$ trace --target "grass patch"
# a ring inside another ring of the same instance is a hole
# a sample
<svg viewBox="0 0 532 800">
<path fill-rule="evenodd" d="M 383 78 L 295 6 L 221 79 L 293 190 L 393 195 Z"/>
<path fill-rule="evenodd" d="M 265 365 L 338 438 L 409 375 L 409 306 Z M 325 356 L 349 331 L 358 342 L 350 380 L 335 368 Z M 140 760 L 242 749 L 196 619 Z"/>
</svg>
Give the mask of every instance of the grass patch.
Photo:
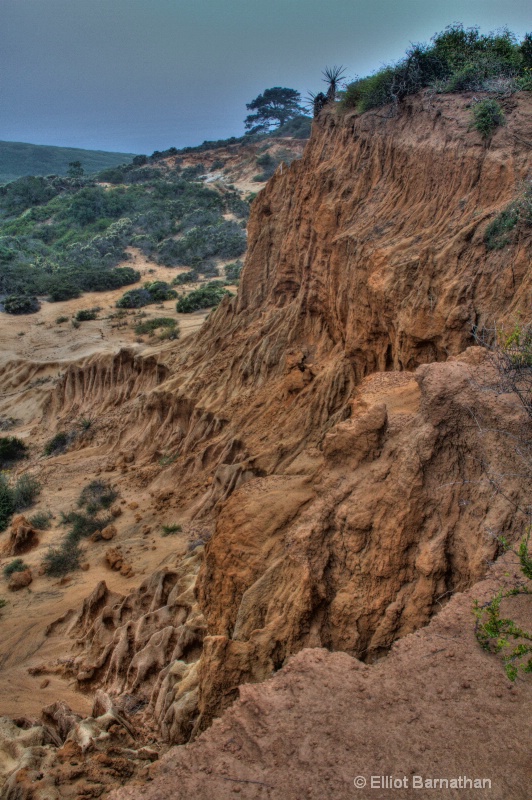
<svg viewBox="0 0 532 800">
<path fill-rule="evenodd" d="M 103 509 L 109 509 L 114 502 L 118 497 L 118 492 L 111 486 L 109 482 L 101 480 L 94 480 L 83 489 L 78 499 L 78 508 L 86 508 L 87 512 L 94 514 Z"/>
<path fill-rule="evenodd" d="M 496 250 L 501 249 L 511 242 L 508 234 L 516 227 L 519 217 L 517 209 L 511 207 L 501 212 L 498 216 L 489 223 L 484 234 L 484 242 L 488 250 Z"/>
<path fill-rule="evenodd" d="M 165 537 L 171 535 L 178 533 L 182 531 L 182 526 L 178 524 L 174 524 L 170 525 L 163 525 L 161 529 L 161 535 Z"/>
<path fill-rule="evenodd" d="M 135 325 L 135 335 L 152 334 L 159 328 L 174 329 L 177 327 L 177 320 L 169 317 L 157 317 Z"/>
<path fill-rule="evenodd" d="M 80 568 L 81 560 L 83 553 L 78 543 L 65 539 L 59 547 L 51 547 L 45 555 L 42 564 L 46 575 L 53 577 L 61 577 L 71 572 Z"/>
<path fill-rule="evenodd" d="M 52 515 L 51 512 L 46 512 L 38 512 L 31 516 L 28 520 L 30 524 L 34 529 L 41 530 L 48 530 L 51 526 Z"/>
<path fill-rule="evenodd" d="M 0 531 L 5 529 L 9 523 L 12 515 L 18 511 L 24 510 L 33 504 L 40 491 L 40 484 L 36 479 L 28 475 L 23 475 L 12 483 L 4 474 L 0 473 Z"/>
<path fill-rule="evenodd" d="M 29 568 L 21 558 L 17 558 L 4 567 L 3 574 L 6 579 L 16 572 L 22 572 Z"/>
<path fill-rule="evenodd" d="M 12 498 L 15 511 L 22 511 L 32 506 L 40 492 L 41 486 L 38 480 L 28 474 L 24 474 L 16 480 L 12 488 Z"/>
<path fill-rule="evenodd" d="M 97 312 L 101 309 L 97 308 L 93 308 L 89 309 L 85 309 L 79 310 L 76 314 L 75 319 L 79 322 L 87 321 L 91 321 L 97 319 Z"/>
</svg>

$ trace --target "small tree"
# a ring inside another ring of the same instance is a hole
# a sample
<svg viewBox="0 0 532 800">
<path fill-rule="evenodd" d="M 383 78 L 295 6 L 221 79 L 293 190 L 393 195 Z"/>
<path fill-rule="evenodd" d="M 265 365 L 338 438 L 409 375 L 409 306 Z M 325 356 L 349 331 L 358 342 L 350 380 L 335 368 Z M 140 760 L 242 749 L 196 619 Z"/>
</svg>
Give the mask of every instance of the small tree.
<svg viewBox="0 0 532 800">
<path fill-rule="evenodd" d="M 305 112 L 300 104 L 301 96 L 299 92 L 291 88 L 273 87 L 264 91 L 248 104 L 246 104 L 247 109 L 256 112 L 247 116 L 245 122 L 246 130 L 251 133 L 268 132 L 273 128 L 279 127 L 289 121 Z"/>
<path fill-rule="evenodd" d="M 81 161 L 77 160 L 75 161 L 69 162 L 68 177 L 77 180 L 81 179 L 84 175 L 84 170 Z"/>
</svg>

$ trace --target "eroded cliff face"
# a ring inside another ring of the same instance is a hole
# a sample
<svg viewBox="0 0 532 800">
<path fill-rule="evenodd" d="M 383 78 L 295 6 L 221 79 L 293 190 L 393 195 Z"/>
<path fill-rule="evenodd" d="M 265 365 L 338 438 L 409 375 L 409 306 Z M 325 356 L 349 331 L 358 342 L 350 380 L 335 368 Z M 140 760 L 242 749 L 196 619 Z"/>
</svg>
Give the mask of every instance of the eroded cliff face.
<svg viewBox="0 0 532 800">
<path fill-rule="evenodd" d="M 455 591 L 467 588 L 481 577 L 498 548 L 489 530 L 516 538 L 523 522 L 515 509 L 525 497 L 526 478 L 514 472 L 507 433 L 518 437 L 525 419 L 516 399 L 485 389 L 497 379 L 484 352 L 471 347 L 473 329 L 529 309 L 532 297 L 531 230 L 520 229 L 505 250 L 488 252 L 482 239 L 488 219 L 517 196 L 530 168 L 530 150 L 522 143 L 532 128 L 532 102 L 524 97 L 509 101 L 508 122 L 487 146 L 468 128 L 469 114 L 464 97 L 423 96 L 406 100 L 397 117 L 379 113 L 351 116 L 322 115 L 301 160 L 278 172 L 255 202 L 249 229 L 250 247 L 238 298 L 222 303 L 196 337 L 165 356 L 165 365 L 140 364 L 124 354 L 67 371 L 52 410 L 62 422 L 96 406 L 101 412 L 97 436 L 111 459 L 134 447 L 137 461 L 131 479 L 141 485 L 172 486 L 186 517 L 214 516 L 217 525 L 212 539 L 175 570 L 169 570 L 115 605 L 102 586 L 80 616 L 74 672 L 81 686 L 139 693 L 166 737 L 181 743 L 202 729 L 235 698 L 240 683 L 267 679 L 291 655 L 306 647 L 325 647 L 371 661 L 387 652 L 394 640 L 423 626 Z M 157 464 L 161 453 L 172 454 L 172 464 L 162 470 Z"/>
</svg>

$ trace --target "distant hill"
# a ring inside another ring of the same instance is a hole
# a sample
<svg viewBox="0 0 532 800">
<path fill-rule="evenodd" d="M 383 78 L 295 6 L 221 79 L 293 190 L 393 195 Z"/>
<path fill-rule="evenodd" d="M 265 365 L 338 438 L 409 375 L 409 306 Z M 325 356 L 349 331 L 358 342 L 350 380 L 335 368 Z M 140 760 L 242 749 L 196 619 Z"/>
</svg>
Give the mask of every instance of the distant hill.
<svg viewBox="0 0 532 800">
<path fill-rule="evenodd" d="M 0 184 L 28 175 L 43 176 L 52 174 L 63 176 L 67 174 L 69 162 L 80 161 L 86 174 L 95 173 L 107 168 L 130 162 L 135 154 L 68 148 L 7 141 L 0 141 Z"/>
</svg>

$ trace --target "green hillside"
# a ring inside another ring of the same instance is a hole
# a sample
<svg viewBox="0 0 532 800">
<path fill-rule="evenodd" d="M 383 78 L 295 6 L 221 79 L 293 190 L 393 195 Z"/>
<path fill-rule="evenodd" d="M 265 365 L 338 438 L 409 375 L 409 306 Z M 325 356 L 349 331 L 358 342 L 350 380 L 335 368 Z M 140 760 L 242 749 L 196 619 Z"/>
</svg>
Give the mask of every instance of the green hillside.
<svg viewBox="0 0 532 800">
<path fill-rule="evenodd" d="M 16 142 L 0 141 L 0 184 L 28 175 L 42 176 L 51 175 L 66 176 L 69 163 L 73 161 L 80 161 L 86 174 L 96 173 L 103 169 L 130 162 L 134 154 L 59 147 Z"/>
</svg>

